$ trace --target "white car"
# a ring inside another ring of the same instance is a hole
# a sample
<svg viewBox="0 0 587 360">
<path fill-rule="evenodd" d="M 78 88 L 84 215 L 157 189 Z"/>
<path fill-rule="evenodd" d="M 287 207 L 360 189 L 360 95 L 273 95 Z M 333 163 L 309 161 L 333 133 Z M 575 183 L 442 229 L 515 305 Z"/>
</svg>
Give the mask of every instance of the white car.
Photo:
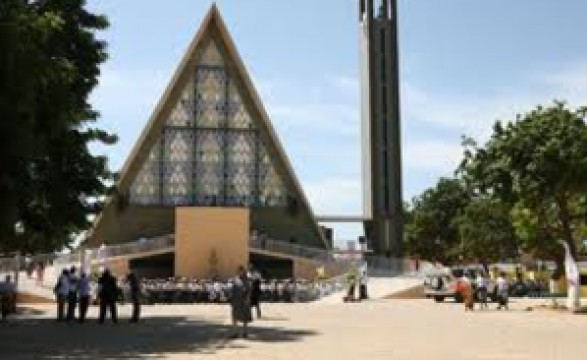
<svg viewBox="0 0 587 360">
<path fill-rule="evenodd" d="M 424 293 L 427 298 L 433 298 L 437 302 L 443 302 L 447 298 L 453 298 L 457 302 L 462 302 L 462 296 L 457 290 L 457 285 L 458 279 L 451 275 L 447 274 L 434 274 L 430 275 L 427 275 L 424 282 Z"/>
</svg>

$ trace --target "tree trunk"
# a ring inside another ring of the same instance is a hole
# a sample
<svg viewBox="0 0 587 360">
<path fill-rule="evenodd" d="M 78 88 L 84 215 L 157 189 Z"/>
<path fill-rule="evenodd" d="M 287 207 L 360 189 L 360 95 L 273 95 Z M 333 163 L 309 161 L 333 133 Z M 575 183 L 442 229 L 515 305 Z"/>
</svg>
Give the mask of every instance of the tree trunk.
<svg viewBox="0 0 587 360">
<path fill-rule="evenodd" d="M 571 258 L 573 262 L 577 259 L 577 252 L 570 221 L 570 216 L 568 206 L 568 202 L 566 196 L 563 196 L 557 199 L 557 204 L 559 208 L 559 216 L 562 227 L 563 241 L 568 245 Z M 580 306 L 580 285 L 578 279 L 570 279 L 573 277 L 568 275 L 570 270 L 565 266 L 565 271 L 567 279 L 567 308 L 572 311 L 577 310 Z"/>
<path fill-rule="evenodd" d="M 572 230 L 571 225 L 571 218 L 568 207 L 568 201 L 566 196 L 561 196 L 557 198 L 556 202 L 559 209 L 559 219 L 562 226 L 562 233 L 563 239 L 569 247 L 573 260 L 576 260 L 577 256 L 577 251 Z"/>
</svg>

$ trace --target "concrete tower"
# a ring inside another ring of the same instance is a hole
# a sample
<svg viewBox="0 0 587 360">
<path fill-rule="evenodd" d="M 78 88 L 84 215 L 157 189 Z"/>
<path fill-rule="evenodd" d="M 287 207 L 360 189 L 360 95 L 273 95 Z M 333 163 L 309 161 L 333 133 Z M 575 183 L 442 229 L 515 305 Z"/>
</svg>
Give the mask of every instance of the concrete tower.
<svg viewBox="0 0 587 360">
<path fill-rule="evenodd" d="M 396 0 L 359 0 L 360 25 L 362 132 L 364 211 L 369 220 L 365 222 L 365 232 L 370 246 L 376 255 L 393 256 L 402 256 L 403 221 L 402 216 L 401 155 L 400 136 L 399 81 L 397 21 L 397 7 Z"/>
</svg>

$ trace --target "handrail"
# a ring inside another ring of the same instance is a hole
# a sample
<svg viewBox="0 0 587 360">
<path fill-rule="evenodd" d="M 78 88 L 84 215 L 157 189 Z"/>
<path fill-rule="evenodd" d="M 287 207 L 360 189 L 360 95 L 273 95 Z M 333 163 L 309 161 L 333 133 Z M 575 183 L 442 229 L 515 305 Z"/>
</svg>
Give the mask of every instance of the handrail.
<svg viewBox="0 0 587 360">
<path fill-rule="evenodd" d="M 337 260 L 333 255 L 333 253 L 327 250 L 281 241 L 265 238 L 250 238 L 250 244 L 251 248 L 273 252 L 281 253 L 297 257 L 306 258 L 322 261 L 333 262 Z"/>
<path fill-rule="evenodd" d="M 171 234 L 148 239 L 141 240 L 133 242 L 115 245 L 109 245 L 99 248 L 90 249 L 92 259 L 109 258 L 132 255 L 132 254 L 160 250 L 166 248 L 173 247 L 175 242 L 173 234 Z"/>
<path fill-rule="evenodd" d="M 106 245 L 96 248 L 83 249 L 83 248 L 76 252 L 59 256 L 55 260 L 55 264 L 63 264 L 78 263 L 82 261 L 82 251 L 86 251 L 85 257 L 89 261 L 98 261 L 111 258 L 130 255 L 143 252 L 160 250 L 160 249 L 174 246 L 174 235 L 166 235 L 150 239 L 146 239 L 133 242 L 113 245 Z"/>
</svg>

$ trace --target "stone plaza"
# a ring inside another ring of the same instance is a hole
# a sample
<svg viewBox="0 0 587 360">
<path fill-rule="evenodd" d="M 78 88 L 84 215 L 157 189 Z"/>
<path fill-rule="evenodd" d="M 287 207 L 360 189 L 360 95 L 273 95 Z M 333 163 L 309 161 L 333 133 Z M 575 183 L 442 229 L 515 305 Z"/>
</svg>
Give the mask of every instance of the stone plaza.
<svg viewBox="0 0 587 360">
<path fill-rule="evenodd" d="M 372 300 L 360 303 L 263 304 L 266 317 L 253 323 L 249 339 L 229 340 L 231 332 L 228 307 L 221 305 L 183 306 L 169 305 L 144 307 L 144 320 L 138 324 L 128 324 L 125 320 L 131 314 L 128 306 L 120 307 L 121 321 L 117 324 L 107 323 L 100 326 L 95 320 L 84 324 L 63 324 L 54 322 L 55 310 L 51 305 L 28 306 L 29 312 L 0 325 L 1 359 L 59 359 L 64 358 L 87 359 L 285 359 L 468 359 L 563 359 L 580 358 L 584 348 L 584 335 L 587 330 L 587 317 L 543 310 L 528 311 L 529 307 L 547 302 L 547 300 L 513 299 L 510 311 L 497 311 L 494 306 L 487 310 L 465 313 L 461 304 L 450 303 L 436 304 L 430 300 L 399 300 Z M 97 309 L 93 308 L 89 313 L 95 317 Z"/>
</svg>

